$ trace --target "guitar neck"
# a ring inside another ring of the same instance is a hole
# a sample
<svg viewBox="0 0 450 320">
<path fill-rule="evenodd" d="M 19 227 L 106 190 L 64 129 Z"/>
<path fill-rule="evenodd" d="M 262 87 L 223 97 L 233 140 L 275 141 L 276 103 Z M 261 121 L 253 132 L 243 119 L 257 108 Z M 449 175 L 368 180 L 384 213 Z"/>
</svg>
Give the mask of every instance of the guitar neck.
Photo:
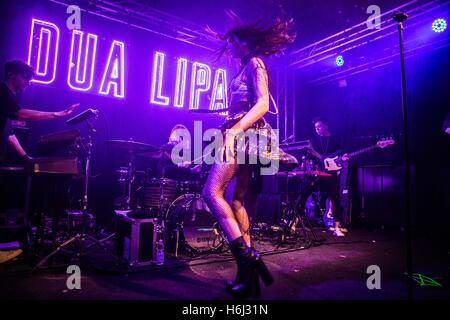
<svg viewBox="0 0 450 320">
<path fill-rule="evenodd" d="M 367 147 L 354 152 L 348 154 L 348 156 L 349 158 L 354 157 L 377 148 L 377 145 L 372 145 L 374 146 Z"/>
</svg>

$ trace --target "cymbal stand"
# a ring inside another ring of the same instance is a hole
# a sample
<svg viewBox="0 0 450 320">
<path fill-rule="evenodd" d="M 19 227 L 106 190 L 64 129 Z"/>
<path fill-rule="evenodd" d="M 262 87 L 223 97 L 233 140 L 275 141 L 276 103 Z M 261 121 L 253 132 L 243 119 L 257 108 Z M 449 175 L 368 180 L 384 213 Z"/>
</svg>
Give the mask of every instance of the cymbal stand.
<svg viewBox="0 0 450 320">
<path fill-rule="evenodd" d="M 283 224 L 281 239 L 281 244 L 286 242 L 288 237 L 297 233 L 296 228 L 299 223 L 301 229 L 308 246 L 312 246 L 318 240 L 313 228 L 312 224 L 305 212 L 305 205 L 307 196 L 310 194 L 318 181 L 318 177 L 315 177 L 309 181 L 307 186 L 303 187 L 293 205 L 291 200 L 289 198 L 289 189 L 288 185 L 289 181 L 289 174 L 286 175 L 286 200 Z"/>
<path fill-rule="evenodd" d="M 127 178 L 127 183 L 126 194 L 127 192 L 126 201 L 126 210 L 131 210 L 132 187 L 133 183 L 135 180 L 135 170 L 136 172 L 135 163 L 135 156 L 134 151 L 130 150 L 128 151 L 129 155 L 128 169 Z"/>
</svg>

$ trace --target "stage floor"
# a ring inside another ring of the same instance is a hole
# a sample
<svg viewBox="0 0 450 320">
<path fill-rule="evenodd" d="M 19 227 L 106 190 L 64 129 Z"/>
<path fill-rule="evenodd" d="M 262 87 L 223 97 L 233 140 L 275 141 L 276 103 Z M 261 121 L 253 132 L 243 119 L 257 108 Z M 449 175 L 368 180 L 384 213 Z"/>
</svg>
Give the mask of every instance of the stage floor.
<svg viewBox="0 0 450 320">
<path fill-rule="evenodd" d="M 275 246 L 279 243 L 259 239 L 254 241 L 255 247 L 265 253 L 264 258 L 276 281 L 272 286 L 263 289 L 262 300 L 377 300 L 406 299 L 407 295 L 404 236 L 401 232 L 384 232 L 361 229 L 352 231 L 344 238 L 336 238 L 322 230 L 316 230 L 318 237 L 324 240 L 319 245 L 305 249 L 295 244 Z M 167 257 L 165 266 L 125 271 L 114 267 L 114 262 L 104 254 L 94 250 L 91 255 L 81 261 L 81 289 L 68 290 L 66 282 L 69 276 L 65 267 L 53 267 L 31 273 L 29 264 L 23 255 L 0 266 L 0 299 L 71 299 L 94 300 L 98 299 L 143 300 L 224 300 L 231 298 L 224 291 L 225 280 L 234 278 L 235 264 L 228 252 L 219 254 L 199 255 L 195 259 Z M 443 286 L 421 285 L 417 281 L 413 283 L 415 299 L 450 299 L 450 252 L 448 244 L 431 242 L 422 238 L 414 240 L 414 272 L 430 277 Z M 381 289 L 369 290 L 366 284 L 369 275 L 366 271 L 369 265 L 378 265 L 381 271 Z"/>
</svg>

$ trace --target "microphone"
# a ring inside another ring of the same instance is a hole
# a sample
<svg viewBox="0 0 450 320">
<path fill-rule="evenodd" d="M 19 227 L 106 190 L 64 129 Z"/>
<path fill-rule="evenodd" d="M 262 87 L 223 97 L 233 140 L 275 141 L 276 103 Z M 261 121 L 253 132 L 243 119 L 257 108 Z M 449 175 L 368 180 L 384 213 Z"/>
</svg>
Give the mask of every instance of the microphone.
<svg viewBox="0 0 450 320">
<path fill-rule="evenodd" d="M 89 119 L 92 117 L 93 117 L 97 118 L 100 112 L 99 110 L 90 108 L 86 110 L 71 118 L 66 121 L 67 124 L 76 124 Z"/>
</svg>

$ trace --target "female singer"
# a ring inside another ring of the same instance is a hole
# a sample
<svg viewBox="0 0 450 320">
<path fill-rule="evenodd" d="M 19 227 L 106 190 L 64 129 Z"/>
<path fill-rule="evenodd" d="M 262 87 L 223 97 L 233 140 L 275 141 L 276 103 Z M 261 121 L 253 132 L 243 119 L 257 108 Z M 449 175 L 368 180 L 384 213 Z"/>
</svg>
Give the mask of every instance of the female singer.
<svg viewBox="0 0 450 320">
<path fill-rule="evenodd" d="M 258 25 L 242 25 L 232 28 L 222 36 L 216 33 L 214 34 L 226 43 L 218 52 L 220 56 L 227 52 L 234 58 L 240 60 L 240 69 L 230 84 L 230 94 L 228 111 L 229 115 L 225 123 L 226 135 L 224 153 L 230 152 L 234 155 L 225 162 L 217 162 L 212 165 L 203 192 L 205 200 L 217 220 L 237 263 L 238 270 L 235 281 L 227 283 L 226 290 L 235 298 L 257 297 L 260 295 L 259 280 L 260 276 L 266 286 L 272 284 L 273 279 L 258 252 L 251 247 L 249 228 L 249 219 L 243 201 L 248 185 L 252 170 L 249 164 L 239 164 L 236 158 L 235 139 L 242 133 L 251 128 L 256 129 L 269 125 L 262 118 L 269 108 L 268 76 L 266 68 L 262 58 L 275 54 L 281 53 L 285 46 L 293 42 L 296 36 L 289 33 L 293 23 L 293 20 L 285 21 L 278 20 L 275 24 L 265 28 Z M 233 177 L 237 177 L 231 205 L 224 199 L 224 193 L 228 184 Z"/>
</svg>

